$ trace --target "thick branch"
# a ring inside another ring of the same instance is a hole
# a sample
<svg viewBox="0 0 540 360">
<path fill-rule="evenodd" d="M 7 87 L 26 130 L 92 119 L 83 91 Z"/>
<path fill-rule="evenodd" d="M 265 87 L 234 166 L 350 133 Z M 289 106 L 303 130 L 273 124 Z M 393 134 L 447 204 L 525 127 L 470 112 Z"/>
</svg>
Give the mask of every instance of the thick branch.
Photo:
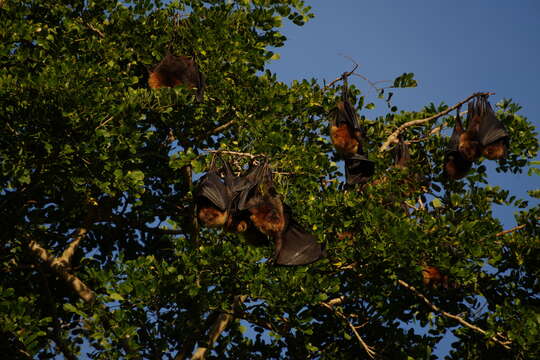
<svg viewBox="0 0 540 360">
<path fill-rule="evenodd" d="M 454 315 L 444 311 L 434 304 L 430 302 L 428 298 L 412 286 L 402 280 L 398 280 L 398 283 L 412 292 L 418 297 L 426 303 L 433 311 L 437 312 L 446 317 L 452 319 L 469 328 L 486 336 L 487 332 L 480 328 L 475 325 L 468 322 L 458 315 Z M 509 351 L 510 347 L 511 341 L 507 340 L 505 341 L 501 340 L 495 336 L 489 338 L 502 346 Z"/>
<path fill-rule="evenodd" d="M 34 240 L 30 240 L 28 247 L 33 254 L 40 259 L 51 269 L 67 282 L 75 293 L 84 301 L 89 304 L 92 304 L 95 300 L 95 293 L 83 282 L 79 278 L 68 272 L 63 262 L 49 254 L 47 250 L 45 249 Z"/>
<path fill-rule="evenodd" d="M 216 321 L 213 325 L 208 338 L 207 347 L 201 346 L 197 349 L 192 357 L 192 360 L 201 360 L 205 358 L 205 355 L 208 350 L 214 343 L 220 335 L 227 327 L 233 318 L 233 314 L 222 312 L 218 317 Z M 240 307 L 245 300 L 247 296 L 245 295 L 238 295 L 234 297 L 233 308 L 233 312 Z"/>
<path fill-rule="evenodd" d="M 476 93 L 471 95 L 464 100 L 460 102 L 455 105 L 450 107 L 445 110 L 427 118 L 414 120 L 408 122 L 398 127 L 387 139 L 379 149 L 380 152 L 386 151 L 392 143 L 398 143 L 398 137 L 402 131 L 409 127 L 419 125 L 436 119 L 449 113 L 454 110 L 458 108 L 472 99 L 476 97 L 488 95 L 492 95 L 495 93 Z"/>
</svg>

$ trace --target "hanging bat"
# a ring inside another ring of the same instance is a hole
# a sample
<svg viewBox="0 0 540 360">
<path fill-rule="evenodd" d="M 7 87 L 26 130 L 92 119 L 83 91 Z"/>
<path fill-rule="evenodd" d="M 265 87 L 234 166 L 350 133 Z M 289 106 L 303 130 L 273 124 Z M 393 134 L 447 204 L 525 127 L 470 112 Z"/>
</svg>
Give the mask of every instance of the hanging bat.
<svg viewBox="0 0 540 360">
<path fill-rule="evenodd" d="M 422 278 L 423 284 L 427 287 L 436 288 L 441 285 L 443 288 L 448 289 L 448 276 L 442 274 L 438 268 L 433 266 L 424 266 L 422 270 Z"/>
<path fill-rule="evenodd" d="M 394 151 L 394 166 L 401 169 L 407 168 L 409 163 L 411 159 L 409 148 L 409 146 L 405 143 L 401 137 L 400 136 L 399 141 L 399 142 Z"/>
<path fill-rule="evenodd" d="M 509 136 L 505 126 L 496 116 L 490 104 L 487 100 L 487 96 L 483 96 L 478 99 L 477 105 L 482 117 L 479 127 L 478 136 L 482 149 L 482 155 L 491 160 L 500 159 L 506 157 L 509 140 Z"/>
<path fill-rule="evenodd" d="M 446 150 L 444 169 L 447 175 L 452 179 L 460 179 L 467 175 L 472 166 L 472 161 L 467 160 L 459 150 L 459 146 L 461 141 L 461 136 L 464 132 L 460 117 L 460 107 L 457 110 L 456 120 L 453 133 L 452 133 L 449 144 Z"/>
<path fill-rule="evenodd" d="M 479 138 L 479 130 L 482 117 L 477 106 L 472 101 L 468 103 L 467 122 L 467 130 L 464 131 L 464 129 L 458 114 L 456 118 L 456 125 L 455 130 L 457 130 L 459 134 L 459 142 L 458 149 L 462 156 L 465 160 L 473 162 L 479 158 L 481 154 L 481 150 Z"/>
<path fill-rule="evenodd" d="M 201 102 L 205 85 L 204 77 L 200 71 L 194 59 L 184 56 L 176 56 L 168 53 L 162 61 L 149 70 L 149 77 L 148 81 L 149 87 L 155 89 L 165 87 L 175 87 L 179 85 L 184 85 L 190 88 L 197 88 L 197 100 Z"/>
<path fill-rule="evenodd" d="M 359 123 L 358 116 L 355 111 L 348 98 L 349 94 L 346 77 L 345 76 L 342 93 L 342 100 L 338 101 L 335 108 L 330 113 L 330 136 L 333 144 L 337 151 L 345 160 L 345 169 L 346 183 L 350 185 L 355 184 L 364 183 L 374 174 L 374 163 L 368 160 L 362 149 L 363 133 Z"/>
</svg>

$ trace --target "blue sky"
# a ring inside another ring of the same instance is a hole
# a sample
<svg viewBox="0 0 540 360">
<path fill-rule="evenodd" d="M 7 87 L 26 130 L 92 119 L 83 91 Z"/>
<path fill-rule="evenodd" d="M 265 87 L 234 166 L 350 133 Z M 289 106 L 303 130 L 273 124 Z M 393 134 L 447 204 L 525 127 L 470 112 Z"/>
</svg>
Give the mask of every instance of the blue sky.
<svg viewBox="0 0 540 360">
<path fill-rule="evenodd" d="M 288 23 L 283 28 L 288 40 L 283 48 L 277 49 L 282 58 L 271 63 L 269 68 L 277 74 L 279 79 L 287 83 L 295 79 L 310 78 L 333 80 L 343 72 L 352 69 L 352 63 L 342 55 L 350 56 L 361 65 L 357 71 L 373 81 L 391 80 L 405 72 L 413 72 L 419 84 L 417 88 L 396 90 L 393 101 L 401 110 L 418 110 L 431 102 L 453 105 L 476 91 L 491 91 L 497 94 L 489 98 L 493 105 L 503 98 L 511 98 L 524 108 L 519 112 L 539 127 L 540 104 L 537 86 L 540 82 L 540 2 L 532 0 L 508 1 L 493 0 L 457 1 L 452 2 L 417 0 L 402 1 L 378 0 L 308 0 L 316 17 L 301 28 Z M 489 184 L 509 188 L 513 194 L 537 204 L 537 200 L 528 198 L 527 191 L 538 187 L 538 178 L 520 174 L 496 174 L 492 162 L 484 162 L 490 170 Z M 514 209 L 498 207 L 493 210 L 506 227 L 515 226 Z M 369 119 L 379 115 L 386 109 L 385 103 L 374 101 L 379 108 L 365 114 Z M 367 83 L 358 78 L 351 78 L 352 82 L 366 92 L 370 90 Z M 371 90 L 372 100 L 376 100 L 376 94 Z"/>
<path fill-rule="evenodd" d="M 277 49 L 282 58 L 271 63 L 269 67 L 283 82 L 290 83 L 293 79 L 315 78 L 329 82 L 353 66 L 343 55 L 349 56 L 361 65 L 357 71 L 372 81 L 391 80 L 405 72 L 413 72 L 419 84 L 418 88 L 397 90 L 392 101 L 401 110 L 418 110 L 431 102 L 453 105 L 476 91 L 489 91 L 497 93 L 489 99 L 493 105 L 503 98 L 511 98 L 523 107 L 520 112 L 539 129 L 540 102 L 537 94 L 540 81 L 540 1 L 530 0 L 511 1 L 489 0 L 464 1 L 460 0 L 450 2 L 419 0 L 400 1 L 380 0 L 315 0 L 306 2 L 312 6 L 315 17 L 304 26 L 285 25 L 284 34 L 289 38 L 283 48 Z M 538 204 L 537 200 L 529 198 L 526 191 L 539 188 L 538 177 L 530 177 L 525 174 L 496 174 L 492 162 L 484 162 L 488 167 L 490 184 L 510 189 L 512 194 L 530 200 L 532 204 Z M 494 212 L 506 229 L 516 225 L 513 214 L 517 209 L 510 207 L 495 207 Z M 447 337 L 435 351 L 440 358 L 448 352 L 452 337 Z M 387 109 L 384 103 L 375 101 L 379 109 L 364 113 L 369 118 L 373 118 Z M 370 91 L 369 86 L 358 78 L 350 78 L 353 83 L 364 91 Z M 372 100 L 376 100 L 375 92 L 371 92 Z"/>
</svg>

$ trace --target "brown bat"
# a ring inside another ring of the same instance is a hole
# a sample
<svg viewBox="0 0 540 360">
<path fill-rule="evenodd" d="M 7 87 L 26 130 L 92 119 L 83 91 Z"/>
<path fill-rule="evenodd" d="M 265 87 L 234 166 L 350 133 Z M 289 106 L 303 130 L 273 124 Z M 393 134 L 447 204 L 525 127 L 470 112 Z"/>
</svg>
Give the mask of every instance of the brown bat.
<svg viewBox="0 0 540 360">
<path fill-rule="evenodd" d="M 478 111 L 481 115 L 481 119 L 479 127 L 478 136 L 481 146 L 482 155 L 491 160 L 500 159 L 506 157 L 509 140 L 509 136 L 505 126 L 496 116 L 490 104 L 487 99 L 487 95 L 479 98 L 477 102 Z"/>
<path fill-rule="evenodd" d="M 461 137 L 464 132 L 459 113 L 461 109 L 457 109 L 455 126 L 448 146 L 446 150 L 444 169 L 449 178 L 454 179 L 460 179 L 466 176 L 472 166 L 472 161 L 467 160 L 459 150 L 459 148 Z"/>
<path fill-rule="evenodd" d="M 186 56 L 176 56 L 171 54 L 167 54 L 162 61 L 149 70 L 149 76 L 148 83 L 150 87 L 154 89 L 166 87 L 175 87 L 179 85 L 184 85 L 190 88 L 197 88 L 197 100 L 201 102 L 205 85 L 204 76 L 200 71 L 194 59 Z"/>
<path fill-rule="evenodd" d="M 346 77 L 344 77 L 342 95 L 342 99 L 337 102 L 335 108 L 329 113 L 330 127 L 330 135 L 332 142 L 338 153 L 345 161 L 345 174 L 347 184 L 355 184 L 364 183 L 374 174 L 374 163 L 368 159 L 364 152 L 362 147 L 363 137 L 363 132 L 360 126 L 358 116 L 355 110 L 349 100 L 349 92 Z"/>
</svg>

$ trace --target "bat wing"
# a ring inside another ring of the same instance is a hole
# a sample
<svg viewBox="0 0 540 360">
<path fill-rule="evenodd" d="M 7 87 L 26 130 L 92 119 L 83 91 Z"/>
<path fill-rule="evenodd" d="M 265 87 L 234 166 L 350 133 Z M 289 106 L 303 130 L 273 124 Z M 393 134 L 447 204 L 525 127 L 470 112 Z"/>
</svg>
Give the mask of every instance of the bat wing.
<svg viewBox="0 0 540 360">
<path fill-rule="evenodd" d="M 250 199 L 254 199 L 257 191 L 257 186 L 265 181 L 271 181 L 271 174 L 269 168 L 265 162 L 258 165 L 251 167 L 246 174 L 236 179 L 232 189 L 237 194 L 237 210 L 242 211 L 254 206 L 254 201 Z"/>
<path fill-rule="evenodd" d="M 484 99 L 483 110 L 483 116 L 480 125 L 478 135 L 479 140 L 483 146 L 489 145 L 494 142 L 508 137 L 508 133 L 504 125 L 496 116 L 488 101 Z"/>
<path fill-rule="evenodd" d="M 206 198 L 220 210 L 225 211 L 229 209 L 231 202 L 231 196 L 229 191 L 226 185 L 222 182 L 220 177 L 215 172 L 211 171 L 206 174 L 200 181 L 196 197 L 202 197 Z"/>
<path fill-rule="evenodd" d="M 325 255 L 325 252 L 321 244 L 317 242 L 315 236 L 306 232 L 297 222 L 292 219 L 290 219 L 286 230 L 281 234 L 282 238 L 282 244 L 280 252 L 276 255 L 276 264 L 283 265 L 306 265 L 315 262 Z"/>
<path fill-rule="evenodd" d="M 345 159 L 345 175 L 347 184 L 356 184 L 365 183 L 374 173 L 374 162 L 368 160 L 366 156 L 362 154 L 357 154 L 353 156 Z"/>
</svg>

